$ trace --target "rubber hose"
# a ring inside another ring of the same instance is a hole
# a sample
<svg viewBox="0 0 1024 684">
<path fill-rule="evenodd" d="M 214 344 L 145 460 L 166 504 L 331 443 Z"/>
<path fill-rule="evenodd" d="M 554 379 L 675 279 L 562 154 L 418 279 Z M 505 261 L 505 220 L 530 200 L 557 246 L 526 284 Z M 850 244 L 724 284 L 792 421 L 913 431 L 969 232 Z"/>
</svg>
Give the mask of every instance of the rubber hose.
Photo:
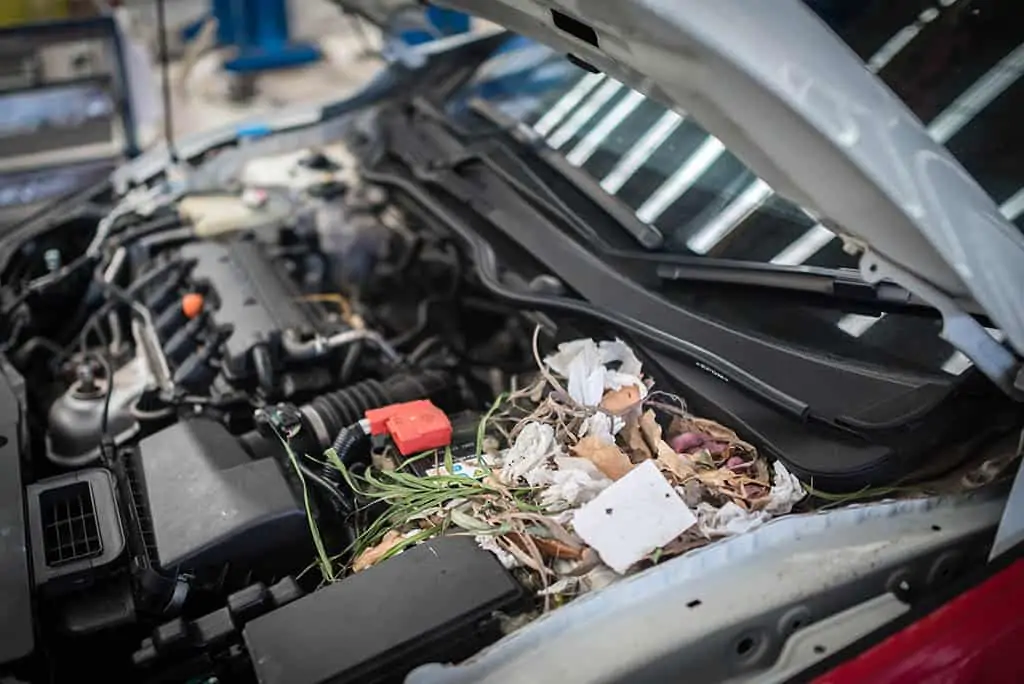
<svg viewBox="0 0 1024 684">
<path fill-rule="evenodd" d="M 150 235 L 181 226 L 182 222 L 181 218 L 176 214 L 158 216 L 146 221 L 127 228 L 122 232 L 113 236 L 113 243 L 119 245 L 125 245 Z"/>
<path fill-rule="evenodd" d="M 306 411 L 314 412 L 323 424 L 328 443 L 321 445 L 325 448 L 330 445 L 330 436 L 336 435 L 343 428 L 359 420 L 368 409 L 387 405 L 390 401 L 390 394 L 382 383 L 375 380 L 365 380 L 343 389 L 320 396 L 312 400 L 306 407 Z"/>
<path fill-rule="evenodd" d="M 271 396 L 276 391 L 275 372 L 274 374 L 273 362 L 270 350 L 266 344 L 259 344 L 252 351 L 252 359 L 260 387 L 267 396 Z"/>
<path fill-rule="evenodd" d="M 438 370 L 428 370 L 412 374 L 392 376 L 385 381 L 366 380 L 343 389 L 319 396 L 300 408 L 306 428 L 303 433 L 308 441 L 303 445 L 308 453 L 318 453 L 332 446 L 335 436 L 364 417 L 365 411 L 391 404 L 435 397 L 450 386 L 450 377 L 446 372 Z M 279 454 L 279 441 L 253 430 L 240 438 L 245 450 L 256 459 Z"/>
<path fill-rule="evenodd" d="M 333 443 L 333 436 L 362 418 L 366 410 L 391 404 L 434 397 L 446 389 L 450 383 L 449 375 L 442 371 L 428 370 L 410 374 L 395 375 L 382 382 L 366 380 L 337 391 L 320 396 L 313 400 L 303 409 L 303 413 L 315 412 L 324 429 L 320 445 L 325 449 Z"/>
<path fill-rule="evenodd" d="M 362 442 L 369 436 L 359 423 L 354 423 L 339 431 L 337 436 L 334 441 L 332 446 L 342 464 L 349 466 L 354 458 L 355 451 L 355 447 Z"/>
</svg>

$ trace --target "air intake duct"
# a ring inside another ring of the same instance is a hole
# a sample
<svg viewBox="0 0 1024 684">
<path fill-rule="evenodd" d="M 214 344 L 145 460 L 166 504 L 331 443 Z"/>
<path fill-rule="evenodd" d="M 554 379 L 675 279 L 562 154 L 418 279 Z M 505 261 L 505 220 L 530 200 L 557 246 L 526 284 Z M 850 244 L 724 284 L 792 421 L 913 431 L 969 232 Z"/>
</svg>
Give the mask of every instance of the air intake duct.
<svg viewBox="0 0 1024 684">
<path fill-rule="evenodd" d="M 414 400 L 436 398 L 450 386 L 450 379 L 447 373 L 440 371 L 421 371 L 413 373 L 394 375 L 383 381 L 366 380 L 318 397 L 302 407 L 282 405 L 277 406 L 278 413 L 290 415 L 301 424 L 299 447 L 309 453 L 319 454 L 331 446 L 338 433 L 344 428 L 361 419 L 366 410 Z M 277 436 L 264 430 L 254 430 L 242 436 L 242 444 L 254 458 L 276 454 L 280 446 Z"/>
</svg>

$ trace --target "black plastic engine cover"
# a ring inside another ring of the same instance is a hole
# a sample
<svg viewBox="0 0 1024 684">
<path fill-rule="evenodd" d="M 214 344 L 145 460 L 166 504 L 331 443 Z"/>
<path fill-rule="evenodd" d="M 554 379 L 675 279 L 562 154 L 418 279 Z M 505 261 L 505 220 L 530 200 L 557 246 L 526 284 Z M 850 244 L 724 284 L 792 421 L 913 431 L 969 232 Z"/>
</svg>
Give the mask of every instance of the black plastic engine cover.
<svg viewBox="0 0 1024 684">
<path fill-rule="evenodd" d="M 412 668 L 425 663 L 463 660 L 501 636 L 493 613 L 517 608 L 524 592 L 494 556 L 466 537 L 444 537 L 431 540 L 248 623 L 244 631 L 245 641 L 260 684 L 318 684 L 324 682 L 399 682 Z"/>
<path fill-rule="evenodd" d="M 133 462 L 141 505 L 151 527 L 156 562 L 162 568 L 169 570 L 199 569 L 224 563 L 279 558 L 309 537 L 304 508 L 289 485 L 278 463 L 270 458 L 252 460 L 222 424 L 200 418 L 177 423 L 141 441 Z"/>
<path fill-rule="evenodd" d="M 265 253 L 263 245 L 253 240 L 240 240 L 229 243 L 197 242 L 184 245 L 179 253 L 187 260 L 196 260 L 191 277 L 196 281 L 206 281 L 210 286 L 214 308 L 210 316 L 217 326 L 230 326 L 232 331 L 224 343 L 224 368 L 226 376 L 234 378 L 248 375 L 251 369 L 250 352 L 258 344 L 267 344 L 276 357 L 282 332 L 289 329 L 310 333 L 315 331 L 314 324 L 301 305 L 297 288 L 282 275 Z"/>
</svg>

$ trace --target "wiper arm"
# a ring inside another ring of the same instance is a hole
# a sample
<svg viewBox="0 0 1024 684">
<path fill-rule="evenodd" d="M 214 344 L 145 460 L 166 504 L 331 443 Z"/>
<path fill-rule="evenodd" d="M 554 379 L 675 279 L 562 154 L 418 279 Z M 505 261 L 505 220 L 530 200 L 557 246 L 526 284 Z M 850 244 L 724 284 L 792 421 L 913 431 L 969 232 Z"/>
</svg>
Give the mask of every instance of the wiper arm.
<svg viewBox="0 0 1024 684">
<path fill-rule="evenodd" d="M 830 269 L 811 267 L 795 267 L 699 257 L 680 256 L 657 260 L 655 271 L 660 279 L 670 281 L 700 282 L 771 289 L 793 293 L 821 296 L 843 302 L 872 305 L 881 310 L 916 310 L 939 316 L 938 312 L 931 304 L 897 284 L 886 281 L 873 285 L 863 280 L 858 271 L 850 269 Z M 957 300 L 963 310 L 986 321 L 988 316 L 973 301 Z"/>
</svg>

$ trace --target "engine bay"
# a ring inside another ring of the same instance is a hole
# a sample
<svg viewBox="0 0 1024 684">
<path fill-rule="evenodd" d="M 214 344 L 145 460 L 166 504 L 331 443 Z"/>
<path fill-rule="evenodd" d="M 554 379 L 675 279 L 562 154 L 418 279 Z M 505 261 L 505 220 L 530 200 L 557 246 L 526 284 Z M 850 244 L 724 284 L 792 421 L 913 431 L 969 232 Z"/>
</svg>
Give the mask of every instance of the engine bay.
<svg viewBox="0 0 1024 684">
<path fill-rule="evenodd" d="M 184 681 L 186 669 L 227 676 L 241 652 L 242 625 L 315 589 L 318 583 L 296 579 L 315 554 L 309 524 L 318 520 L 317 540 L 342 558 L 353 537 L 351 491 L 347 497 L 338 472 L 309 457 L 288 462 L 283 435 L 297 435 L 296 452 L 319 455 L 369 410 L 421 400 L 468 420 L 532 365 L 531 340 L 536 321 L 481 294 L 467 275 L 464 252 L 451 237 L 412 220 L 377 186 L 359 184 L 349 155 L 336 147 L 250 161 L 241 176 L 284 171 L 284 185 L 265 179 L 241 192 L 216 192 L 177 197 L 164 184 L 138 188 L 120 199 L 102 193 L 26 243 L 8 262 L 3 282 L 21 284 L 19 296 L 4 303 L 11 343 L 5 351 L 25 384 L 27 442 L 37 457 L 21 463 L 32 483 L 25 492 L 34 583 L 49 647 L 94 661 L 86 654 L 115 643 L 118 654 L 95 671 L 163 681 Z M 473 544 L 439 547 L 489 564 L 498 586 L 496 606 L 521 599 L 501 566 Z M 354 450 L 347 464 L 356 472 L 370 465 L 370 450 Z M 82 670 L 51 664 L 55 681 Z M 375 581 L 366 587 L 366 597 L 390 589 Z"/>
<path fill-rule="evenodd" d="M 726 426 L 695 414 L 659 375 L 651 354 L 619 338 L 629 329 L 592 315 L 563 281 L 481 222 L 464 221 L 486 236 L 490 252 L 421 208 L 428 202 L 382 164 L 362 118 L 342 118 L 317 145 L 282 142 L 217 148 L 115 191 L 108 183 L 20 232 L 17 244 L 3 253 L 4 406 L 9 495 L 23 500 L 25 530 L 26 574 L 7 572 L 12 597 L 5 662 L 24 680 L 63 682 L 90 676 L 152 682 L 247 682 L 400 681 L 418 665 L 462 661 L 532 621 L 634 573 L 810 506 L 802 482 Z M 736 667 L 748 668 L 773 652 L 743 631 L 734 644 Z M 1001 455 L 970 487 L 984 487 L 1013 459 Z M 403 156 L 430 168 L 431 151 L 404 145 Z M 560 307 L 532 306 L 548 298 Z"/>
</svg>

